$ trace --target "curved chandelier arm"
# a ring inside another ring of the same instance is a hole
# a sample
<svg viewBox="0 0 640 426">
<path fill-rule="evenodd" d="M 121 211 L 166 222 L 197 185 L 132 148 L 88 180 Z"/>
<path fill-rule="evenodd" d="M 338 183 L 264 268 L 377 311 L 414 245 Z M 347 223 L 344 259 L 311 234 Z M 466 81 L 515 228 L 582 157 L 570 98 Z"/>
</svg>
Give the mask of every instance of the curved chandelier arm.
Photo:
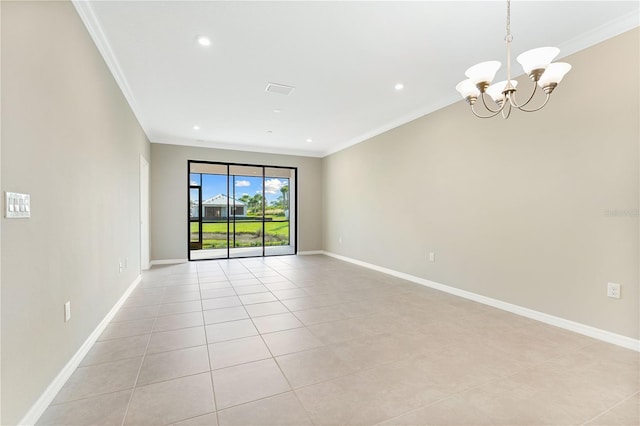
<svg viewBox="0 0 640 426">
<path fill-rule="evenodd" d="M 502 113 L 503 114 L 501 114 L 504 119 L 508 119 L 511 113 L 512 109 L 512 107 L 510 103 L 509 104 L 508 108 L 503 108 Z"/>
<path fill-rule="evenodd" d="M 474 105 L 471 105 L 471 110 L 474 115 L 479 118 L 490 118 L 494 117 L 502 111 L 502 109 L 496 111 L 488 110 L 492 112 L 492 113 L 488 115 L 482 115 L 478 114 L 475 110 Z"/>
<path fill-rule="evenodd" d="M 522 104 L 518 104 L 515 97 L 515 91 L 511 93 L 509 97 L 509 101 L 513 107 L 517 108 L 524 111 L 522 108 L 526 106 L 533 98 L 537 91 L 538 84 L 535 81 L 534 84 L 533 90 L 530 95 L 528 99 L 523 103 Z"/>
<path fill-rule="evenodd" d="M 495 113 L 494 116 L 498 113 L 502 111 L 504 108 L 505 103 L 504 103 L 496 110 L 493 109 L 487 105 L 485 98 L 485 92 L 482 92 L 480 95 L 482 102 L 484 106 L 489 112 L 494 113 Z"/>
<path fill-rule="evenodd" d="M 541 110 L 547 103 L 550 98 L 550 93 L 546 93 L 546 98 L 543 104 L 538 107 L 534 109 L 526 109 L 522 107 L 518 107 L 518 109 L 524 112 L 535 112 Z"/>
</svg>

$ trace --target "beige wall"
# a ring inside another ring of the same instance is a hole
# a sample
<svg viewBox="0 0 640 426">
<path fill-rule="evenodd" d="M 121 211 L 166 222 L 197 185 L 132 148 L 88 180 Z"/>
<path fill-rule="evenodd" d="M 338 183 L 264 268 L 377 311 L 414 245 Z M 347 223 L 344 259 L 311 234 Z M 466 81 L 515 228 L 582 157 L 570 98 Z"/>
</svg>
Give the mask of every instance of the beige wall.
<svg viewBox="0 0 640 426">
<path fill-rule="evenodd" d="M 196 160 L 263 165 L 298 167 L 298 251 L 322 250 L 322 192 L 321 159 L 317 158 L 214 149 L 160 144 L 151 144 L 151 260 L 164 260 L 187 259 L 187 160 Z"/>
<path fill-rule="evenodd" d="M 637 29 L 565 59 L 574 66 L 543 111 L 530 114 L 515 111 L 509 119 L 476 120 L 463 101 L 323 159 L 324 193 L 324 248 L 329 251 L 634 338 L 639 338 L 639 243 L 639 86 L 639 33 Z M 606 298 L 606 282 L 622 283 L 622 298 L 617 300 Z M 606 216 L 606 210 L 631 211 L 627 216 Z M 436 252 L 436 262 L 427 261 L 429 251 Z M 530 82 L 521 80 L 521 92 Z"/>
<path fill-rule="evenodd" d="M 1 93 L 2 121 L 1 172 L 2 190 L 31 193 L 32 218 L 19 220 L 2 219 L 2 308 L 2 383 L 2 425 L 16 424 L 23 416 L 139 274 L 139 155 L 149 158 L 149 144 L 108 69 L 70 2 L 3 2 L 2 7 L 2 71 Z M 63 320 L 63 303 L 71 300 L 72 318 L 67 324 Z M 128 258 L 128 270 L 118 273 L 119 258 Z"/>
</svg>

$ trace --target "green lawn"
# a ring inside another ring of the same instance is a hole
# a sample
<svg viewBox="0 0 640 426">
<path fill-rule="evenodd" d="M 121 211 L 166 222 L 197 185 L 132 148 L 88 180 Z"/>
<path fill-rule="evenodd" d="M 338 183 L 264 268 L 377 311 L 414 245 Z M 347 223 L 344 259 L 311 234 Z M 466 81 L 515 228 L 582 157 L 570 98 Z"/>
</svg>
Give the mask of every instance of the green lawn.
<svg viewBox="0 0 640 426">
<path fill-rule="evenodd" d="M 235 236 L 235 247 L 241 247 L 262 246 L 262 222 L 239 221 L 235 223 L 231 222 L 228 224 L 229 238 L 230 245 L 234 248 L 234 234 Z M 227 222 L 220 223 L 203 223 L 203 249 L 218 248 L 226 248 L 227 244 Z M 269 221 L 265 223 L 265 245 L 269 246 L 278 245 L 289 245 L 289 222 L 273 222 Z M 191 222 L 191 228 L 192 238 L 197 240 L 198 227 L 198 223 Z M 278 217 L 276 220 L 285 218 Z"/>
</svg>

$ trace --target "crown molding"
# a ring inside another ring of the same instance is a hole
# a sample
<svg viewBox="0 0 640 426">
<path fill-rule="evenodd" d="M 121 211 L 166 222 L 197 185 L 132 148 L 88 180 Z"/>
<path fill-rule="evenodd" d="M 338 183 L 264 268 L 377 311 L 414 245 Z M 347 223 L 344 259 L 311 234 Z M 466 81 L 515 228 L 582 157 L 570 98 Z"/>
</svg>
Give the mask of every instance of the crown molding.
<svg viewBox="0 0 640 426">
<path fill-rule="evenodd" d="M 125 76 L 106 36 L 103 31 L 99 21 L 92 8 L 91 1 L 83 0 L 71 0 L 77 12 L 116 82 L 147 138 L 149 140 L 148 130 L 143 119 L 143 117 Z"/>
<path fill-rule="evenodd" d="M 640 26 L 640 14 L 636 10 L 606 23 L 582 34 L 566 42 L 562 43 L 558 46 L 562 53 L 561 57 L 565 57 L 598 44 Z M 363 134 L 342 144 L 337 145 L 323 154 L 324 157 L 334 154 L 372 138 L 395 128 L 399 127 L 412 121 L 462 100 L 457 94 L 404 116 Z"/>
<path fill-rule="evenodd" d="M 583 50 L 640 26 L 640 15 L 637 9 L 636 11 L 626 14 L 584 33 L 579 36 L 560 44 L 558 47 L 562 52 L 561 57 L 565 57 Z"/>
<path fill-rule="evenodd" d="M 151 138 L 149 142 L 156 144 L 160 144 L 186 146 L 197 148 L 205 148 L 235 151 L 253 152 L 269 154 L 284 155 L 304 157 L 322 158 L 324 154 L 318 151 L 290 149 L 286 148 L 270 147 L 220 142 L 201 140 L 195 141 L 178 137 L 168 137 L 156 136 Z"/>
<path fill-rule="evenodd" d="M 96 45 L 134 114 L 150 142 L 154 143 L 179 145 L 241 151 L 246 151 L 286 155 L 316 157 L 323 158 L 341 151 L 408 123 L 421 117 L 453 104 L 459 100 L 457 95 L 442 99 L 362 134 L 352 139 L 336 145 L 331 149 L 324 151 L 303 150 L 249 145 L 238 145 L 231 143 L 207 141 L 195 141 L 183 138 L 163 137 L 150 137 L 153 130 L 147 127 L 137 103 L 125 76 L 102 28 L 99 21 L 92 8 L 91 1 L 83 0 L 71 0 L 90 35 Z M 640 14 L 636 10 L 595 28 L 559 45 L 563 57 L 573 54 L 640 26 Z"/>
<path fill-rule="evenodd" d="M 456 93 L 422 108 L 415 110 L 408 114 L 386 123 L 383 125 L 360 135 L 344 143 L 339 144 L 323 153 L 321 157 L 326 157 L 377 136 L 434 112 L 444 108 L 457 102 L 461 99 L 456 91 Z"/>
</svg>

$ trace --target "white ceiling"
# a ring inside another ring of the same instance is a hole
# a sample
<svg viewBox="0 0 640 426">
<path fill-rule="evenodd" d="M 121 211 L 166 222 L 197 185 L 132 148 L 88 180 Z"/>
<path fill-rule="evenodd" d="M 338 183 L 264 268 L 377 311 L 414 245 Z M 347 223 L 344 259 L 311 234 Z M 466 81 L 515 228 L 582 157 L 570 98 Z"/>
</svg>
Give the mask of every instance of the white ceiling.
<svg viewBox="0 0 640 426">
<path fill-rule="evenodd" d="M 127 1 L 74 1 L 76 7 L 151 142 L 318 156 L 327 155 L 462 99 L 454 89 L 470 65 L 486 60 L 505 60 L 504 44 L 506 1 L 347 2 Z M 550 45 L 560 46 L 562 57 L 638 26 L 639 1 L 543 1 L 529 2 L 513 0 L 512 9 L 513 56 L 531 48 Z M 289 96 L 264 91 L 269 81 L 296 87 Z M 209 36 L 213 44 L 205 48 L 196 43 L 197 35 Z M 406 87 L 400 92 L 393 88 L 400 81 Z M 496 78 L 505 79 L 503 69 Z"/>
</svg>

